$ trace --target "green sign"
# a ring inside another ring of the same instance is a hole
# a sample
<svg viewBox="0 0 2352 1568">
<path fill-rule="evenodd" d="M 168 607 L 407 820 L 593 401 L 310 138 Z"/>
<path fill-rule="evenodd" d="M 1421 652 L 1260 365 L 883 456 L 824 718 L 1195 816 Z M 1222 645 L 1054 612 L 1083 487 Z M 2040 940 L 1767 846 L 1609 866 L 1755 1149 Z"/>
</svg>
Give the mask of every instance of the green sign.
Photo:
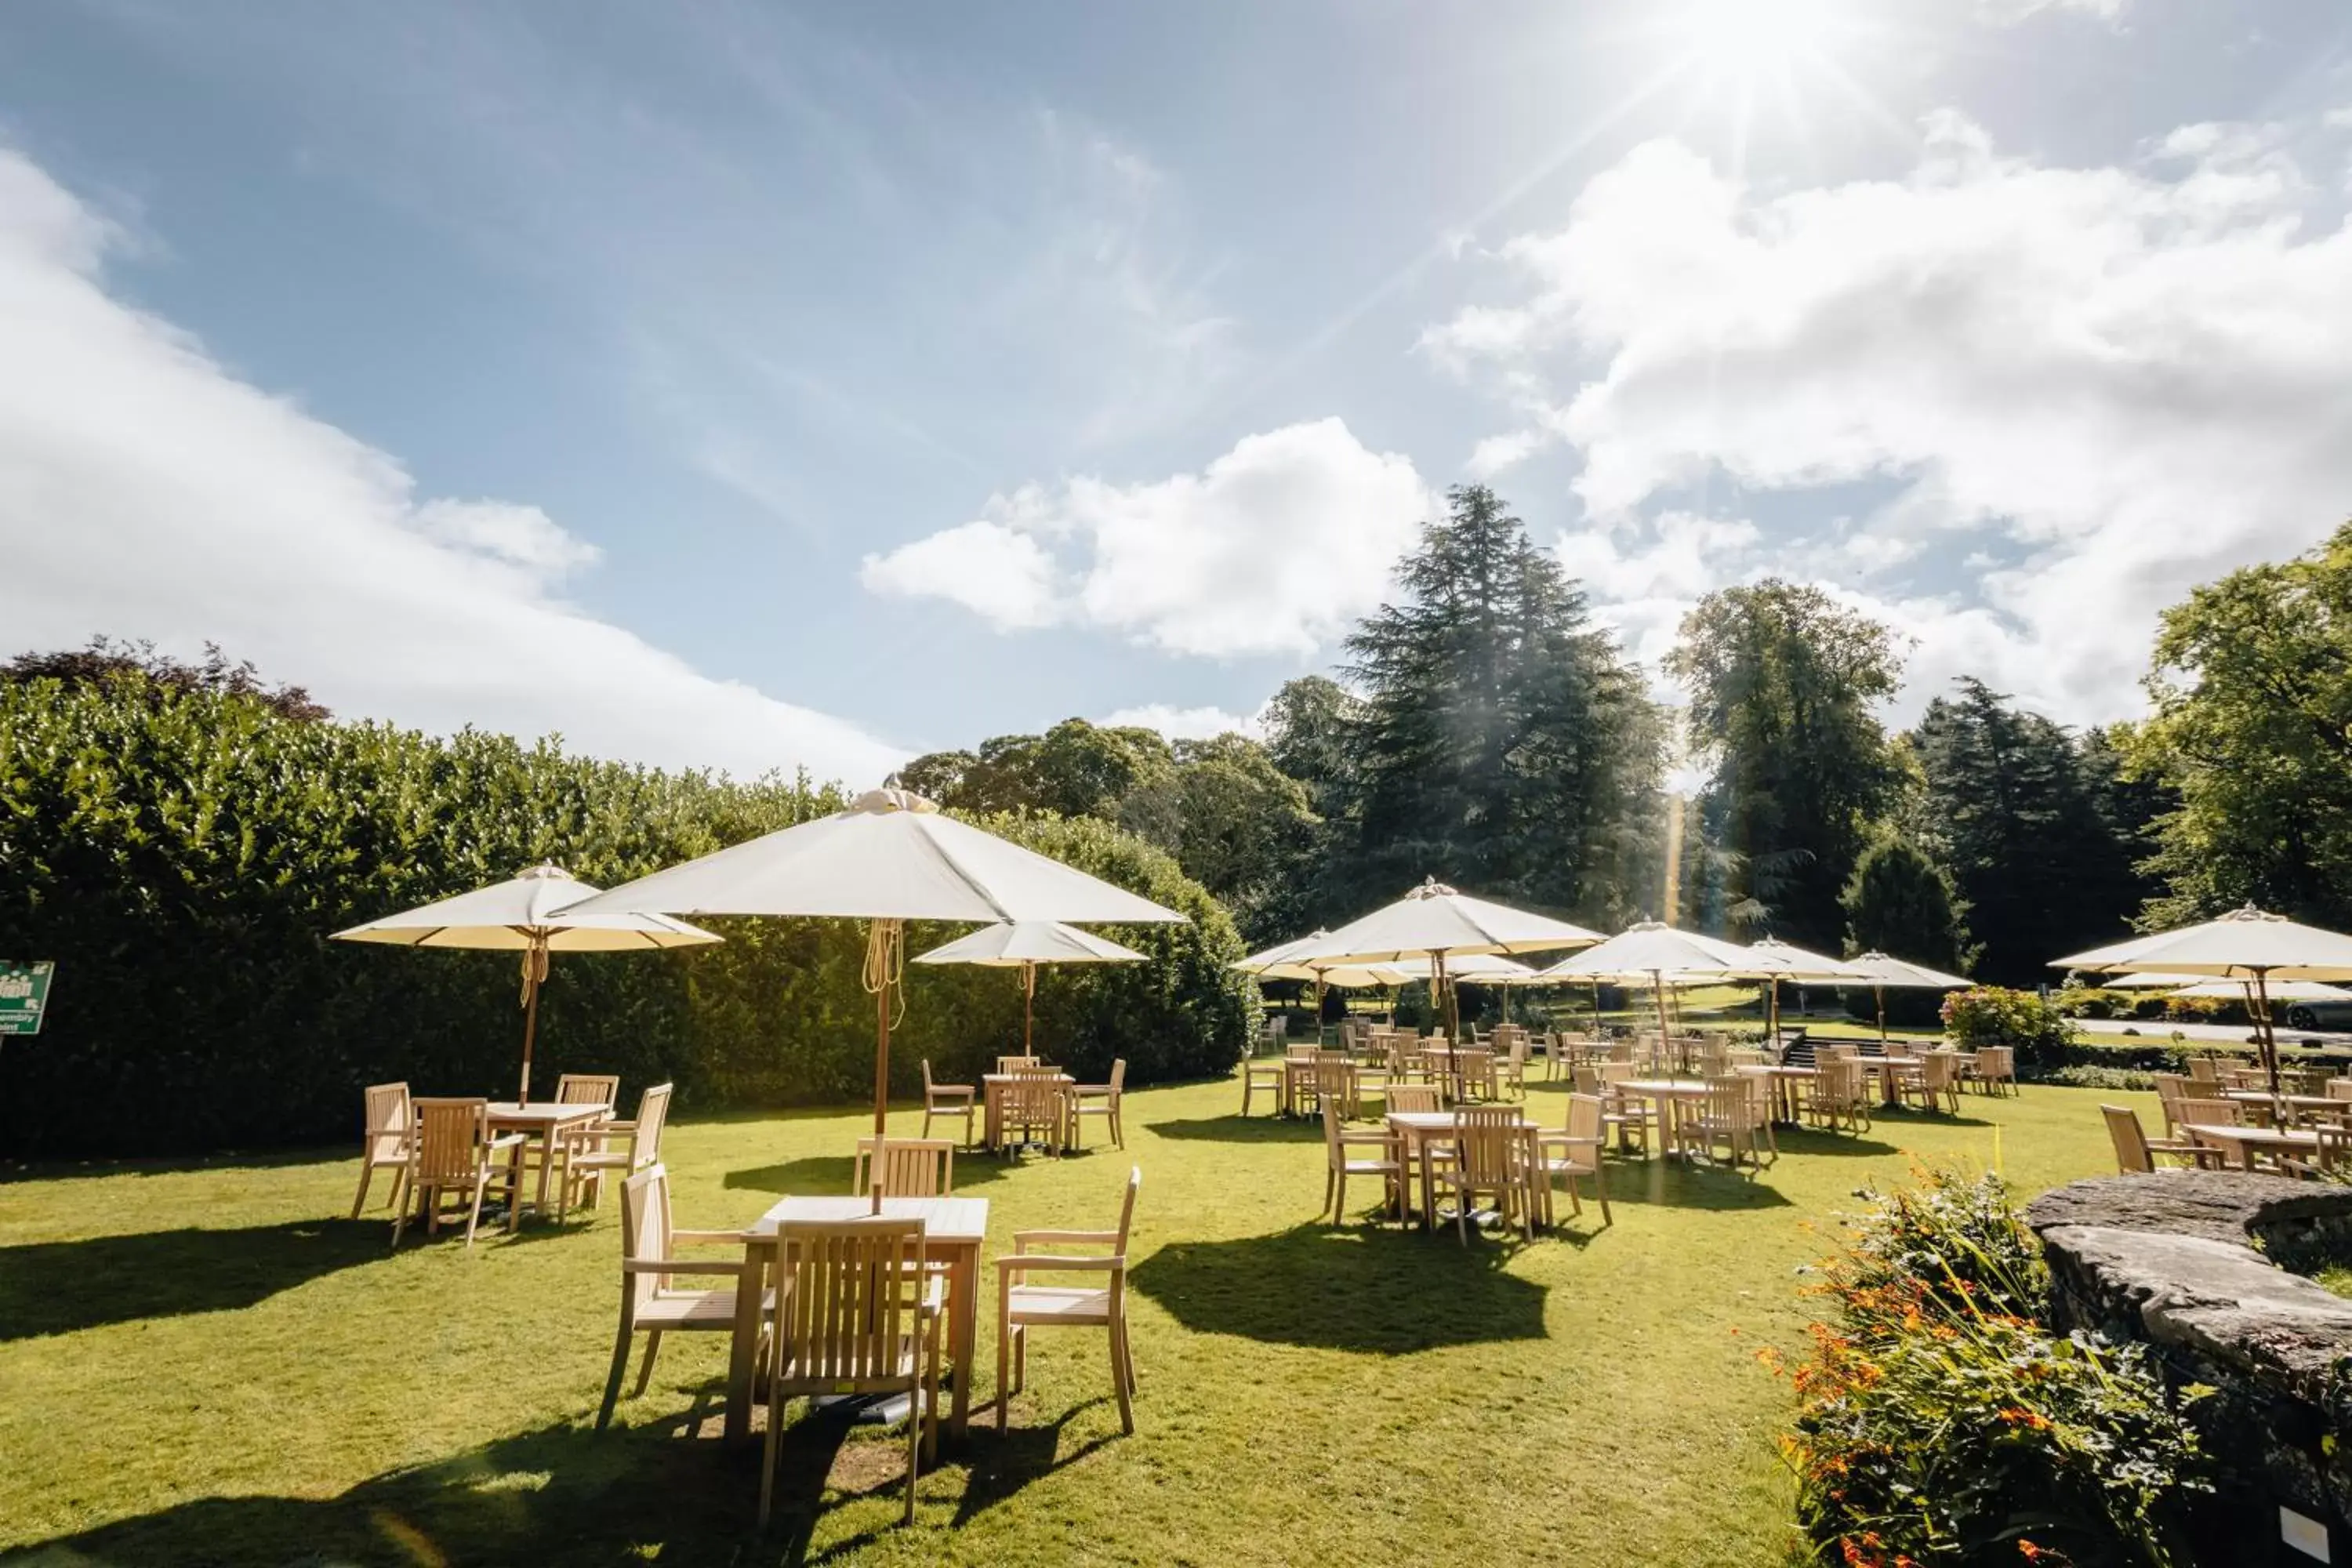
<svg viewBox="0 0 2352 1568">
<path fill-rule="evenodd" d="M 0 1037 L 36 1035 L 39 1032 L 54 970 L 54 963 L 0 961 Z"/>
</svg>

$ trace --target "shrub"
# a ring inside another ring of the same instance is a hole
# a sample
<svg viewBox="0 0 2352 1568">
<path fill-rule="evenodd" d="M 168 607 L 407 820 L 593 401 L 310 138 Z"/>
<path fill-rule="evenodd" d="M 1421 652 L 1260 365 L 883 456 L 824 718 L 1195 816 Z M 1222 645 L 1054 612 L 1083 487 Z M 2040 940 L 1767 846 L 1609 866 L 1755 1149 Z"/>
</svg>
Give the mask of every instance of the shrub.
<svg viewBox="0 0 2352 1568">
<path fill-rule="evenodd" d="M 2213 1465 L 2172 1405 L 2140 1347 L 2112 1351 L 2082 1338 L 2055 1338 L 2029 1314 L 2046 1284 L 2039 1255 L 1995 1177 L 1971 1182 L 1933 1172 L 1921 1189 L 1882 1199 L 1848 1251 L 1825 1271 L 1838 1321 L 1812 1326 L 1813 1357 L 1793 1371 L 1801 1408 L 1782 1447 L 1798 1478 L 1797 1515 L 1821 1562 L 1874 1565 L 2053 1562 L 2168 1566 L 2190 1561 L 2183 1532 L 2190 1500 L 2212 1490 Z"/>
<path fill-rule="evenodd" d="M 1964 1050 L 1989 1046 L 2013 1047 L 2021 1066 L 2055 1066 L 2074 1037 L 2074 1028 L 2058 1008 L 2035 992 L 1991 986 L 1948 994 L 1942 1004 L 1942 1016 L 1947 1035 Z"/>
<path fill-rule="evenodd" d="M 291 718 L 246 692 L 146 685 L 134 671 L 89 682 L 0 681 L 0 953 L 59 963 L 45 1033 L 0 1049 L 0 1156 L 183 1152 L 340 1137 L 355 1125 L 361 1085 L 397 1078 L 439 1092 L 510 1092 L 520 1034 L 513 955 L 392 950 L 329 941 L 334 930 L 556 860 L 584 880 L 605 886 L 837 808 L 837 791 L 772 778 L 751 784 L 602 763 L 471 731 L 442 740 L 385 726 Z M 627 1087 L 672 1077 L 684 1110 L 853 1101 L 871 1089 L 873 1007 L 859 982 L 864 934 L 849 921 L 708 921 L 725 944 L 667 953 L 557 956 L 543 999 L 534 1082 L 572 1068 L 620 1072 Z M 1091 1081 L 1124 1055 L 1133 1082 L 1225 1070 L 1247 1038 L 1253 987 L 1223 967 L 1241 949 L 1226 913 L 1166 855 L 1103 822 L 988 817 L 982 825 L 1193 917 L 1191 925 L 1116 929 L 1148 963 L 1048 970 L 1037 985 L 1039 1044 Z M 907 1092 L 925 1055 L 953 1079 L 1020 1038 L 1021 987 L 1003 971 L 911 965 L 894 1085 Z M 912 953 L 969 928 L 910 929 Z"/>
</svg>

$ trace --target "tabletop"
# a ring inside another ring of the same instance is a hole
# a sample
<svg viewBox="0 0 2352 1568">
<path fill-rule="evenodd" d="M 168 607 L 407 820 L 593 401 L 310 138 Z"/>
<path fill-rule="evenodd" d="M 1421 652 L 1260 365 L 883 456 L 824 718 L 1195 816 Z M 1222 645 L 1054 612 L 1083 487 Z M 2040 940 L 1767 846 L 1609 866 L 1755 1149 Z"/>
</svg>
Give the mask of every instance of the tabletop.
<svg viewBox="0 0 2352 1568">
<path fill-rule="evenodd" d="M 1453 1131 L 1456 1125 L 1454 1111 L 1396 1111 L 1388 1113 L 1387 1121 L 1392 1127 L 1420 1131 Z M 1531 1126 L 1536 1124 L 1521 1110 L 1517 1125 Z"/>
<path fill-rule="evenodd" d="M 982 1075 L 982 1082 L 986 1084 L 1006 1084 L 1024 1079 L 1049 1078 L 1049 1080 L 1066 1084 L 1076 1082 L 1069 1074 L 1056 1070 L 1047 1074 L 1044 1068 L 1034 1072 L 1023 1074 L 999 1074 L 992 1073 Z"/>
<path fill-rule="evenodd" d="M 2253 1126 L 2192 1123 L 2181 1123 L 2180 1130 L 2196 1136 L 2246 1144 L 2316 1149 L 2319 1136 L 2314 1132 Z"/>
<path fill-rule="evenodd" d="M 1735 1073 L 1792 1079 L 1811 1079 L 1818 1076 L 1818 1068 L 1798 1066 L 1776 1064 L 1734 1064 L 1732 1069 Z"/>
<path fill-rule="evenodd" d="M 884 1197 L 880 1218 L 923 1219 L 928 1241 L 978 1244 L 985 1239 L 989 1205 L 986 1198 L 944 1197 Z M 873 1217 L 872 1199 L 863 1194 L 792 1196 L 783 1198 L 744 1232 L 746 1241 L 772 1238 L 782 1224 L 798 1222 L 833 1223 Z"/>
<path fill-rule="evenodd" d="M 532 1122 L 557 1124 L 572 1121 L 604 1117 L 611 1113 L 613 1107 L 605 1102 L 531 1101 L 528 1102 L 490 1102 L 487 1109 L 491 1121 L 511 1123 Z"/>
<path fill-rule="evenodd" d="M 2229 1089 L 2222 1091 L 2221 1097 L 2235 1101 L 2256 1103 L 2284 1102 L 2300 1109 L 2336 1109 L 2352 1112 L 2352 1100 L 2326 1095 L 2284 1093 L 2274 1096 L 2265 1089 Z"/>
<path fill-rule="evenodd" d="M 1704 1081 L 1685 1079 L 1627 1079 L 1612 1085 L 1604 1083 L 1601 1087 L 1641 1095 L 1672 1095 L 1704 1096 L 1707 1091 L 1707 1086 Z"/>
</svg>

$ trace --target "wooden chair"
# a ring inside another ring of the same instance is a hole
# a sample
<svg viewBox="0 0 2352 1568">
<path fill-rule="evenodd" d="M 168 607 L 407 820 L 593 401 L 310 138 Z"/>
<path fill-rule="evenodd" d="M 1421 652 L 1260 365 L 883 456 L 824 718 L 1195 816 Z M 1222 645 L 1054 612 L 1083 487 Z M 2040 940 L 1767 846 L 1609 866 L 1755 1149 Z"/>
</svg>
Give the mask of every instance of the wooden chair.
<svg viewBox="0 0 2352 1568">
<path fill-rule="evenodd" d="M 1602 1102 L 1595 1096 L 1571 1093 L 1568 1098 L 1565 1131 L 1541 1134 L 1537 1139 L 1538 1191 L 1543 1202 L 1545 1223 L 1550 1224 L 1552 1183 L 1557 1179 L 1565 1179 L 1573 1214 L 1582 1214 L 1575 1181 L 1589 1174 L 1594 1181 L 1604 1225 L 1612 1224 L 1606 1187 L 1605 1168 L 1602 1157 L 1604 1142 Z"/>
<path fill-rule="evenodd" d="M 1457 1050 L 1454 1055 L 1454 1072 L 1464 1097 L 1492 1100 L 1500 1099 L 1500 1087 L 1494 1052 L 1490 1049 L 1472 1047 Z"/>
<path fill-rule="evenodd" d="M 608 1426 L 618 1400 L 635 1333 L 646 1334 L 646 1350 L 633 1397 L 641 1397 L 648 1387 L 663 1333 L 673 1331 L 733 1332 L 737 1293 L 747 1272 L 740 1231 L 677 1231 L 674 1227 L 666 1167 L 656 1163 L 628 1176 L 623 1184 L 621 1311 L 607 1384 L 595 1426 L 601 1431 Z M 700 1261 L 679 1259 L 673 1251 L 679 1244 L 730 1247 L 737 1254 L 730 1259 Z M 724 1279 L 729 1283 L 704 1289 L 679 1289 L 674 1282 L 679 1279 Z"/>
<path fill-rule="evenodd" d="M 1969 1069 L 1974 1079 L 1987 1095 L 1998 1095 L 2017 1092 L 2014 1047 L 1988 1047 L 1978 1049 L 1969 1062 Z"/>
<path fill-rule="evenodd" d="M 618 1075 L 566 1074 L 560 1075 L 554 1098 L 556 1102 L 568 1105 L 602 1104 L 611 1108 L 617 1108 L 621 1079 Z"/>
<path fill-rule="evenodd" d="M 2219 1097 L 2210 1099 L 2184 1097 L 2175 1103 L 2176 1124 L 2241 1125 L 2246 1122 L 2244 1103 Z"/>
<path fill-rule="evenodd" d="M 940 1325 L 945 1307 L 946 1279 L 929 1266 L 925 1226 L 920 1219 L 876 1217 L 837 1222 L 787 1223 L 778 1229 L 776 1321 L 769 1366 L 768 1411 L 759 1516 L 762 1529 L 770 1519 L 785 1405 L 796 1396 L 903 1394 L 909 1397 L 904 1522 L 913 1522 L 920 1464 L 926 1448 L 936 1454 Z"/>
<path fill-rule="evenodd" d="M 1806 1100 L 1806 1115 L 1818 1125 L 1832 1131 L 1843 1129 L 1859 1133 L 1870 1128 L 1874 1100 L 1868 1077 L 1861 1062 L 1844 1056 L 1834 1056 L 1818 1064 L 1811 1089 Z"/>
<path fill-rule="evenodd" d="M 1108 1083 L 1070 1086 L 1066 1090 L 1066 1116 L 1068 1138 L 1072 1147 L 1083 1147 L 1082 1128 L 1085 1118 L 1098 1117 L 1105 1121 L 1116 1148 L 1124 1149 L 1121 1107 L 1125 1066 L 1124 1058 L 1114 1061 Z"/>
<path fill-rule="evenodd" d="M 1404 1169 L 1402 1153 L 1394 1138 L 1387 1131 L 1353 1132 L 1344 1130 L 1337 1099 L 1326 1099 L 1321 1110 L 1327 1153 L 1327 1180 L 1323 1208 L 1335 1226 L 1345 1222 L 1345 1184 L 1350 1176 L 1377 1176 L 1382 1179 L 1389 1207 L 1400 1216 L 1403 1211 Z M 1349 1149 L 1378 1149 L 1381 1157 L 1375 1159 L 1350 1159 Z"/>
<path fill-rule="evenodd" d="M 856 1140 L 850 1191 L 864 1195 L 877 1182 L 885 1197 L 929 1197 L 952 1194 L 955 1143 L 946 1139 L 884 1139 L 880 1157 L 875 1155 L 876 1140 L 869 1136 Z"/>
<path fill-rule="evenodd" d="M 1048 1134 L 1046 1147 L 1057 1158 L 1066 1142 L 1066 1102 L 1059 1073 L 1024 1069 L 1011 1073 L 1001 1092 L 999 1127 L 1003 1150 L 1015 1150 L 1034 1141 L 1031 1136 L 1041 1129 Z"/>
<path fill-rule="evenodd" d="M 372 1085 L 365 1089 L 362 1172 L 351 1217 L 359 1219 L 374 1172 L 385 1168 L 394 1172 L 388 1201 L 390 1207 L 400 1208 L 411 1164 L 410 1142 L 412 1116 L 408 1086 L 404 1082 Z"/>
<path fill-rule="evenodd" d="M 1592 1092 L 1603 1100 L 1605 1126 L 1621 1152 L 1638 1151 L 1646 1155 L 1653 1146 L 1654 1135 L 1662 1135 L 1657 1111 L 1651 1102 L 1627 1098 L 1615 1086 L 1640 1075 L 1637 1063 L 1612 1061 L 1593 1066 L 1591 1085 L 1588 1086 L 1580 1068 L 1577 1082 L 1578 1092 Z"/>
<path fill-rule="evenodd" d="M 2310 1160 L 2289 1157 L 2282 1160 L 2281 1164 L 2291 1174 L 2310 1178 L 2340 1180 L 2352 1170 L 2352 1128 L 2339 1123 L 2315 1122 L 2309 1129 L 2318 1139 L 2316 1151 Z"/>
<path fill-rule="evenodd" d="M 1507 1052 L 1491 1064 L 1494 1077 L 1499 1089 L 1508 1089 L 1516 1098 L 1524 1099 L 1526 1094 L 1526 1073 L 1529 1046 L 1525 1031 L 1516 1031 L 1511 1038 Z"/>
<path fill-rule="evenodd" d="M 1958 1114 L 1958 1103 L 1956 1056 L 1950 1052 L 1932 1051 L 1920 1055 L 1918 1072 L 1903 1075 L 1898 1081 L 1897 1096 L 1906 1105 L 1916 1100 L 1925 1110 Z"/>
<path fill-rule="evenodd" d="M 2196 1165 L 2207 1164 L 2211 1152 L 2189 1140 L 2150 1140 L 2146 1137 L 2135 1111 L 2128 1108 L 2102 1104 L 2101 1108 L 2121 1173 L 2149 1173 L 2157 1169 L 2155 1159 L 2159 1155 Z"/>
<path fill-rule="evenodd" d="M 493 1180 L 506 1181 L 509 1173 L 498 1156 L 525 1142 L 520 1133 L 491 1138 L 488 1130 L 487 1099 L 414 1099 L 415 1129 L 408 1181 L 410 1193 L 422 1207 L 429 1235 L 437 1235 L 444 1194 L 455 1193 L 467 1207 L 467 1247 L 474 1245 L 484 1192 Z M 393 1245 L 396 1249 L 408 1217 L 408 1206 L 404 1205 L 395 1223 Z M 514 1229 L 519 1218 L 520 1202 L 509 1201 L 508 1229 Z"/>
<path fill-rule="evenodd" d="M 2330 1076 L 2324 1081 L 2323 1091 L 2326 1097 L 2335 1100 L 2352 1101 L 2352 1076 Z"/>
<path fill-rule="evenodd" d="M 975 1143 L 976 1086 L 965 1084 L 941 1084 L 934 1081 L 930 1061 L 927 1058 L 922 1060 L 924 1107 L 921 1137 L 929 1138 L 932 1120 L 961 1118 L 964 1125 L 963 1144 L 968 1147 Z"/>
<path fill-rule="evenodd" d="M 2188 1094 L 2189 1081 L 2185 1074 L 2156 1073 L 2152 1076 L 2165 1125 L 2166 1135 L 2169 1137 L 2179 1121 L 2177 1110 L 2179 1101 Z"/>
<path fill-rule="evenodd" d="M 1387 1087 L 1384 1102 L 1385 1110 L 1393 1112 L 1414 1112 L 1433 1113 L 1443 1109 L 1438 1087 L 1429 1084 L 1392 1083 Z"/>
<path fill-rule="evenodd" d="M 568 1206 L 572 1185 L 583 1186 L 592 1207 L 600 1205 L 604 1176 L 608 1172 L 619 1172 L 624 1181 L 656 1163 L 674 1085 L 666 1082 L 647 1088 L 641 1095 L 636 1117 L 629 1121 L 606 1121 L 595 1128 L 592 1145 L 567 1157 L 566 1173 L 567 1189 L 562 1201 Z"/>
<path fill-rule="evenodd" d="M 999 1056 L 996 1059 L 996 1074 L 1002 1076 L 1019 1072 L 1037 1070 L 1041 1065 L 1040 1058 L 1034 1056 Z"/>
<path fill-rule="evenodd" d="M 1722 1147 L 1735 1169 L 1745 1160 L 1751 1164 L 1761 1165 L 1756 1143 L 1753 1097 L 1745 1078 L 1721 1077 L 1706 1079 L 1705 1098 L 1691 1108 L 1694 1113 L 1679 1119 L 1677 1140 L 1686 1151 L 1713 1158 L 1717 1148 Z"/>
<path fill-rule="evenodd" d="M 1533 1179 L 1529 1137 L 1517 1107 L 1465 1106 L 1455 1109 L 1452 1162 L 1435 1174 L 1438 1181 L 1452 1191 L 1454 1198 L 1458 1241 L 1467 1245 L 1467 1213 L 1475 1196 L 1493 1195 L 1507 1223 L 1516 1216 L 1527 1239 L 1532 1243 L 1535 1211 L 1538 1205 Z"/>
<path fill-rule="evenodd" d="M 2187 1075 L 2192 1085 L 2204 1085 L 2210 1087 L 2219 1087 L 2221 1082 L 2219 1065 L 2216 1059 L 2210 1056 L 2189 1058 L 2186 1063 Z"/>
<path fill-rule="evenodd" d="M 996 1421 L 1001 1433 L 1008 1421 L 1009 1393 L 1025 1389 L 1025 1350 L 1029 1331 L 1041 1327 L 1100 1327 L 1108 1332 L 1115 1392 L 1125 1433 L 1133 1434 L 1132 1397 L 1137 1385 L 1124 1308 L 1129 1238 L 1141 1174 L 1139 1167 L 1131 1168 L 1116 1231 L 1028 1230 L 1013 1234 L 1014 1255 L 996 1259 L 999 1285 Z M 1108 1247 L 1107 1256 L 1029 1252 L 1031 1246 Z M 1033 1273 L 1070 1277 L 1102 1276 L 1102 1283 L 1029 1283 Z"/>
<path fill-rule="evenodd" d="M 1281 1109 L 1285 1064 L 1281 1059 L 1245 1058 L 1242 1065 L 1245 1094 L 1241 1114 L 1247 1116 L 1256 1092 L 1263 1089 L 1272 1096 L 1277 1111 Z"/>
</svg>

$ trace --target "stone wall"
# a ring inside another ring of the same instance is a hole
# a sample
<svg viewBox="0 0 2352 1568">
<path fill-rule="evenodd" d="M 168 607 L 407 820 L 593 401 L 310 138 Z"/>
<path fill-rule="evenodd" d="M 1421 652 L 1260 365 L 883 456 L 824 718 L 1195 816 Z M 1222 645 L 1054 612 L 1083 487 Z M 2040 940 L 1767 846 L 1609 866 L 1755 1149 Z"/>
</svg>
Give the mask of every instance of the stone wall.
<svg viewBox="0 0 2352 1568">
<path fill-rule="evenodd" d="M 2225 1500 L 2221 1563 L 2352 1563 L 2352 1303 L 2284 1267 L 2309 1268 L 2328 1258 L 2352 1261 L 2352 1188 L 2227 1172 L 2168 1171 L 2078 1182 L 2045 1194 L 2028 1206 L 2026 1219 L 2043 1242 L 2053 1274 L 2054 1325 L 2150 1344 L 2175 1389 L 2202 1384 L 2216 1392 L 2187 1406 L 2206 1444 L 2239 1475 L 2234 1495 Z"/>
</svg>

